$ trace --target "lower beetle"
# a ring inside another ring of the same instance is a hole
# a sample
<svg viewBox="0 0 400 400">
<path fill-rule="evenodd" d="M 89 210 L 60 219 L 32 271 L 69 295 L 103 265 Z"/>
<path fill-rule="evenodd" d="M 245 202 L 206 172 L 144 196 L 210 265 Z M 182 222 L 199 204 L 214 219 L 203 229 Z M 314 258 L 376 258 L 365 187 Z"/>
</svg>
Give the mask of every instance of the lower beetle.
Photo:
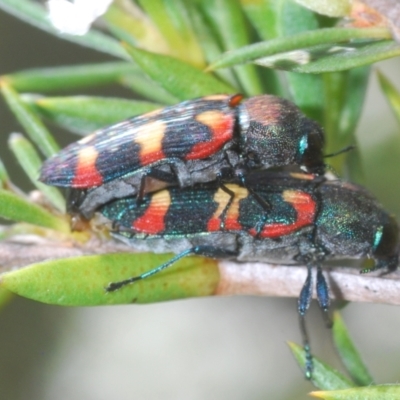
<svg viewBox="0 0 400 400">
<path fill-rule="evenodd" d="M 312 298 L 312 267 L 317 268 L 317 280 L 316 285 L 318 301 L 323 311 L 329 311 L 329 290 L 322 271 L 322 263 L 327 259 L 372 257 L 375 261 L 375 266 L 362 272 L 383 268 L 396 270 L 399 259 L 399 228 L 397 222 L 362 188 L 339 180 L 327 181 L 323 178 L 302 174 L 271 173 L 263 171 L 249 175 L 247 182 L 248 186 L 272 207 L 266 214 L 261 204 L 250 195 L 248 189 L 238 184 L 227 184 L 228 189 L 235 194 L 233 199 L 214 182 L 184 189 L 169 188 L 144 196 L 141 204 L 133 197 L 116 200 L 100 207 L 98 211 L 114 224 L 113 235 L 138 251 L 178 253 L 170 261 L 139 276 L 109 284 L 107 291 L 114 291 L 138 280 L 146 278 L 170 266 L 183 257 L 194 254 L 208 257 L 244 261 L 262 261 L 280 264 L 307 264 L 308 275 L 300 294 L 298 303 L 307 361 L 306 376 L 310 378 L 312 371 L 312 360 L 303 318 Z"/>
</svg>

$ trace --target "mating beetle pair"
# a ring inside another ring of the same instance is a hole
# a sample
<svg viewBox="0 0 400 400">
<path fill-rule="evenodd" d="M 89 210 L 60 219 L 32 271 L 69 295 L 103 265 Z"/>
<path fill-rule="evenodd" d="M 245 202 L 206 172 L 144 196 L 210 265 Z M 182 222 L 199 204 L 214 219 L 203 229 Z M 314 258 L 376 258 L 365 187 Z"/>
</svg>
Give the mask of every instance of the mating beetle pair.
<svg viewBox="0 0 400 400">
<path fill-rule="evenodd" d="M 328 288 L 320 265 L 326 258 L 354 258 L 373 257 L 376 268 L 396 269 L 399 256 L 398 224 L 361 188 L 338 181 L 326 181 L 324 177 L 323 149 L 323 134 L 320 127 L 302 114 L 296 106 L 285 100 L 269 95 L 258 96 L 242 101 L 241 96 L 216 95 L 185 102 L 134 118 L 99 131 L 67 147 L 44 164 L 40 178 L 45 183 L 75 189 L 70 201 L 70 210 L 90 218 L 96 210 L 113 223 L 115 236 L 137 250 L 178 253 L 170 261 L 140 276 L 110 284 L 106 290 L 112 291 L 160 271 L 185 256 L 195 254 L 217 258 L 229 258 L 241 261 L 264 261 L 289 264 L 299 263 L 308 265 L 308 277 L 300 294 L 298 308 L 302 318 L 302 328 L 308 360 L 307 375 L 311 376 L 312 362 L 304 326 L 304 316 L 311 299 L 311 268 L 317 266 L 317 295 L 322 309 L 327 310 L 329 305 Z M 293 175 L 259 170 L 296 164 L 311 175 Z"/>
</svg>

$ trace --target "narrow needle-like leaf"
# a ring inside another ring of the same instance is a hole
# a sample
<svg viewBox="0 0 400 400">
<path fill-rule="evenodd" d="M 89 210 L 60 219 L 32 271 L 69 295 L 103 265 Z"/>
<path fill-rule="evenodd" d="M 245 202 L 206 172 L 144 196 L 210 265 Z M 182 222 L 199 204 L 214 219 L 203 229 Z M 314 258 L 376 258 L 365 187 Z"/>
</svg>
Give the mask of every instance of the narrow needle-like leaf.
<svg viewBox="0 0 400 400">
<path fill-rule="evenodd" d="M 46 185 L 38 181 L 40 168 L 42 163 L 39 156 L 34 148 L 29 141 L 25 139 L 22 135 L 15 133 L 10 136 L 9 145 L 21 166 L 31 181 L 47 198 L 60 212 L 65 212 L 65 201 L 58 189 Z"/>
<path fill-rule="evenodd" d="M 27 104 L 23 102 L 19 94 L 4 80 L 0 80 L 0 88 L 7 103 L 29 135 L 45 156 L 49 157 L 59 151 L 59 148 L 52 136 L 37 116 Z"/>
<path fill-rule="evenodd" d="M 20 222 L 24 222 L 64 232 L 68 232 L 70 230 L 67 221 L 53 215 L 44 209 L 6 190 L 0 190 L 0 217 L 11 220 Z"/>
</svg>

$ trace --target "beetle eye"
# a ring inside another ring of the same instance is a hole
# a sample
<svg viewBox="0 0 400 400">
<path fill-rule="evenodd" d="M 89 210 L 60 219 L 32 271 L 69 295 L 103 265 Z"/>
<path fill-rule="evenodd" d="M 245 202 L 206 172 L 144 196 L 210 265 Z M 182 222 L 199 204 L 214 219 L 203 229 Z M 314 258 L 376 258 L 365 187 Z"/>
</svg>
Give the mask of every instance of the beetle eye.
<svg viewBox="0 0 400 400">
<path fill-rule="evenodd" d="M 299 150 L 298 150 L 301 157 L 305 155 L 304 154 L 305 152 L 308 147 L 308 140 L 307 135 L 305 135 L 300 139 L 299 146 Z"/>
<path fill-rule="evenodd" d="M 324 174 L 325 165 L 323 161 L 322 146 L 323 148 L 323 135 L 320 128 L 317 124 L 310 121 L 307 127 L 307 131 L 308 133 L 302 136 L 299 142 L 298 149 L 298 164 L 305 166 L 309 172 L 320 174 Z"/>
<path fill-rule="evenodd" d="M 378 228 L 375 234 L 373 248 L 373 255 L 379 258 L 394 256 L 398 252 L 399 242 L 399 234 L 397 224 L 393 217 L 389 216 L 386 222 Z"/>
</svg>

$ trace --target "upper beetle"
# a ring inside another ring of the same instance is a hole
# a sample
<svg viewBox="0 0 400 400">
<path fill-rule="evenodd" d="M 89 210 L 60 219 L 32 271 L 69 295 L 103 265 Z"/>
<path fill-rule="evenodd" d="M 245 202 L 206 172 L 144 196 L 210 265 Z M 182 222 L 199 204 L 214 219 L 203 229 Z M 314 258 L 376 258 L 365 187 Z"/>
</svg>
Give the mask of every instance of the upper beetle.
<svg viewBox="0 0 400 400">
<path fill-rule="evenodd" d="M 231 95 L 214 95 L 187 101 L 142 115 L 99 130 L 65 148 L 44 163 L 39 180 L 51 185 L 81 189 L 95 188 L 120 178 L 134 175 L 138 176 L 139 187 L 132 184 L 130 194 L 143 193 L 144 177 L 149 176 L 162 181 L 177 183 L 182 187 L 218 179 L 226 172 L 231 175 L 241 175 L 250 170 L 297 164 L 309 173 L 323 174 L 325 170 L 322 151 L 324 140 L 322 129 L 317 123 L 307 117 L 290 101 L 271 95 L 262 95 L 243 100 L 241 94 Z"/>
</svg>

